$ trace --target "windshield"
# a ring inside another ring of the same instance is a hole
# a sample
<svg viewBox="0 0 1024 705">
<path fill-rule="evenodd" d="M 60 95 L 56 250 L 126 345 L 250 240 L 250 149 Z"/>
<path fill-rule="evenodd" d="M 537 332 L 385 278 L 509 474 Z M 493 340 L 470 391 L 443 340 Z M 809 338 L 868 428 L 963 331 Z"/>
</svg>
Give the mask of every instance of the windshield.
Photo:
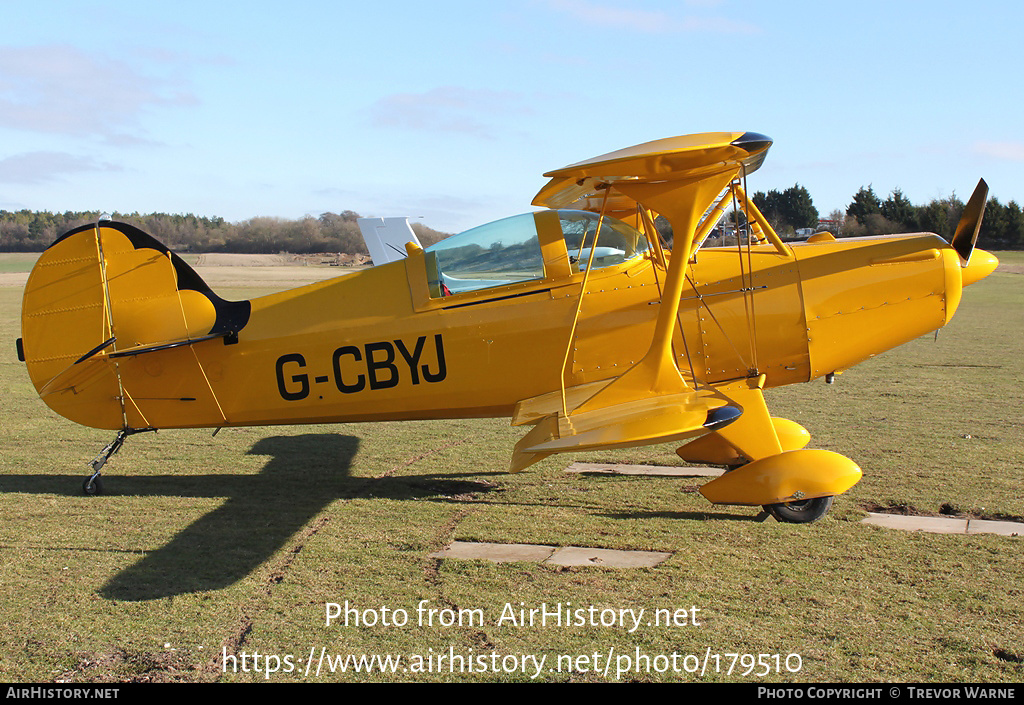
<svg viewBox="0 0 1024 705">
<path fill-rule="evenodd" d="M 445 239 L 427 248 L 428 262 L 433 259 L 437 272 L 437 283 L 441 296 L 542 278 L 544 274 L 543 260 L 533 213 L 526 213 L 486 224 Z"/>
<path fill-rule="evenodd" d="M 434 298 L 521 282 L 539 280 L 546 277 L 536 218 L 539 213 L 525 213 L 489 223 L 447 238 L 425 249 L 430 295 Z M 632 226 L 611 217 L 604 218 L 595 250 L 594 244 L 599 216 L 589 211 L 557 210 L 557 214 L 571 263 L 581 271 L 585 269 L 593 249 L 593 267 L 598 268 L 619 264 L 643 253 L 649 247 L 646 238 Z"/>
<path fill-rule="evenodd" d="M 593 267 L 598 268 L 619 264 L 646 251 L 648 247 L 647 239 L 635 228 L 617 219 L 605 216 L 597 240 L 597 246 L 593 253 Z M 598 214 L 589 211 L 559 210 L 558 213 L 570 260 L 575 265 L 582 271 L 586 268 L 595 240 L 599 218 Z"/>
</svg>

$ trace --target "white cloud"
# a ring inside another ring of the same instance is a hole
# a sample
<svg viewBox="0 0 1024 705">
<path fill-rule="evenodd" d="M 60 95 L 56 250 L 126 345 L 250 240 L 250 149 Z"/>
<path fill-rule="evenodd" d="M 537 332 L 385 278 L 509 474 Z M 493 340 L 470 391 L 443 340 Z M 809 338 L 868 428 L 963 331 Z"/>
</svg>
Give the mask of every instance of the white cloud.
<svg viewBox="0 0 1024 705">
<path fill-rule="evenodd" d="M 1001 160 L 1014 161 L 1020 162 L 1024 160 L 1024 143 L 1018 142 L 990 142 L 982 141 L 974 144 L 973 149 L 975 153 Z"/>
<path fill-rule="evenodd" d="M 113 142 L 139 141 L 140 119 L 144 112 L 154 107 L 191 105 L 197 103 L 195 98 L 181 82 L 144 74 L 124 61 L 86 52 L 73 46 L 57 45 L 42 47 L 0 47 L 0 127 L 41 133 L 97 137 Z"/>
<path fill-rule="evenodd" d="M 95 171 L 119 171 L 119 167 L 64 152 L 44 151 L 37 151 L 14 155 L 0 160 L 0 183 L 27 184 L 37 184 L 55 181 L 66 175 L 77 173 Z"/>
</svg>

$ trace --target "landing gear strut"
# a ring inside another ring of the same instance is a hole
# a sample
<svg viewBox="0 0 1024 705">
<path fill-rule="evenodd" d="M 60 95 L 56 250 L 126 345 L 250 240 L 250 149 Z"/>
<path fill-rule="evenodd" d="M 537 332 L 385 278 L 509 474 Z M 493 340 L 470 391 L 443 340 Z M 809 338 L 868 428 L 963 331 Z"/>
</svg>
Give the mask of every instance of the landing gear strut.
<svg viewBox="0 0 1024 705">
<path fill-rule="evenodd" d="M 106 445 L 96 457 L 88 465 L 93 473 L 83 481 L 82 489 L 84 494 L 88 496 L 94 496 L 103 494 L 103 485 L 100 475 L 102 469 L 110 458 L 118 452 L 126 439 L 130 436 L 140 432 L 156 431 L 155 428 L 134 429 L 130 428 L 120 429 L 112 442 Z"/>
</svg>

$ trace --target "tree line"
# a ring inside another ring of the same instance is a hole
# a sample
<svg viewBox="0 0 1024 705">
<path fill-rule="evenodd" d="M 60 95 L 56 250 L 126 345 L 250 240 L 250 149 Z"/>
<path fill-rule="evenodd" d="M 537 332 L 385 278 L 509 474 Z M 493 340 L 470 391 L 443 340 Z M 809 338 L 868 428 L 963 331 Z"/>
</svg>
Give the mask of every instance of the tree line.
<svg viewBox="0 0 1024 705">
<path fill-rule="evenodd" d="M 157 213 L 112 214 L 111 218 L 135 225 L 177 252 L 223 252 L 273 254 L 283 252 L 299 254 L 324 253 L 367 254 L 357 223 L 360 214 L 348 210 L 294 219 L 256 217 L 234 224 L 220 217 Z M 884 200 L 869 186 L 860 188 L 844 211 L 836 209 L 821 219 L 808 190 L 797 183 L 789 189 L 755 193 L 752 200 L 781 236 L 792 236 L 801 229 L 827 230 L 840 237 L 924 231 L 951 238 L 965 204 L 955 195 L 915 206 L 897 187 Z M 0 211 L 0 252 L 42 251 L 64 232 L 85 224 L 95 223 L 101 215 L 98 211 L 53 213 L 46 211 Z M 988 200 L 978 244 L 987 249 L 1024 249 L 1024 212 L 1014 200 L 1004 204 L 993 196 Z M 424 246 L 446 238 L 448 234 L 414 222 L 413 229 Z"/>
<path fill-rule="evenodd" d="M 954 194 L 922 205 L 914 205 L 897 187 L 883 200 L 870 185 L 857 190 L 845 211 L 834 210 L 825 219 L 820 217 L 806 188 L 797 184 L 785 190 L 754 193 L 753 201 L 780 235 L 790 235 L 801 229 L 827 230 L 840 237 L 848 237 L 906 232 L 934 232 L 948 239 L 952 237 L 965 203 Z M 1004 204 L 994 197 L 989 197 L 979 237 L 979 246 L 991 249 L 1024 249 L 1024 212 L 1014 200 Z"/>
<path fill-rule="evenodd" d="M 256 217 L 237 223 L 230 223 L 219 217 L 159 213 L 145 214 L 111 213 L 111 219 L 135 225 L 177 252 L 220 252 L 274 254 L 282 252 L 301 254 L 336 252 L 350 254 L 368 254 L 357 223 L 360 214 L 346 210 L 339 214 L 330 212 L 296 219 Z M 95 211 L 57 213 L 23 210 L 13 212 L 0 209 L 0 252 L 35 252 L 43 250 L 62 234 L 81 225 L 95 224 L 102 214 Z M 413 222 L 413 229 L 424 246 L 437 242 L 449 234 Z"/>
</svg>

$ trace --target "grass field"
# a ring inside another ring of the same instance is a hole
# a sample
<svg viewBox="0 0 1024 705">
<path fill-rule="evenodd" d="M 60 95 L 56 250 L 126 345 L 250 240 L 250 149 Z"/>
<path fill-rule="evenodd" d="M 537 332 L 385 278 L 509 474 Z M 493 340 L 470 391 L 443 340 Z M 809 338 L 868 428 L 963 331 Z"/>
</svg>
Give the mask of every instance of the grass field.
<svg viewBox="0 0 1024 705">
<path fill-rule="evenodd" d="M 296 681 L 529 681 L 536 668 L 525 656 L 547 659 L 538 679 L 546 681 L 1020 682 L 1024 677 L 1024 537 L 908 533 L 860 524 L 864 508 L 1024 520 L 1024 275 L 1002 270 L 967 290 L 952 325 L 839 375 L 835 383 L 794 386 L 769 393 L 771 411 L 806 425 L 816 446 L 844 453 L 862 466 L 866 476 L 818 524 L 803 526 L 754 522 L 754 509 L 710 506 L 694 489 L 702 480 L 566 474 L 572 460 L 675 464 L 674 445 L 550 458 L 521 475 L 504 474 L 512 446 L 522 433 L 504 419 L 319 426 L 160 432 L 133 437 L 105 471 L 107 495 L 93 499 L 79 495 L 86 464 L 112 436 L 59 419 L 40 402 L 13 350 L 19 331 L 21 288 L 0 288 L 0 418 L 0 560 L 0 681 L 264 681 Z M 622 569 L 440 560 L 427 556 L 453 539 L 667 551 L 673 556 L 654 569 Z M 544 603 L 599 610 L 685 610 L 700 622 L 638 627 L 497 624 L 506 607 L 538 608 Z M 394 673 L 304 672 L 312 649 L 317 661 L 321 650 L 340 656 L 401 654 L 407 670 Z M 347 602 L 366 620 L 408 612 L 405 625 L 325 625 L 325 604 Z M 448 654 L 477 658 L 473 673 L 449 672 Z M 436 610 L 433 624 L 419 624 L 419 605 Z M 252 296 L 254 289 L 225 289 L 223 296 Z M 710 653 L 705 673 L 685 672 Z M 757 654 L 772 673 L 758 678 Z M 462 610 L 463 624 L 439 624 Z M 0 258 L 0 271 L 16 271 L 17 264 Z"/>
<path fill-rule="evenodd" d="M 0 273 L 15 272 L 29 272 L 41 253 L 4 253 L 0 255 Z"/>
</svg>

